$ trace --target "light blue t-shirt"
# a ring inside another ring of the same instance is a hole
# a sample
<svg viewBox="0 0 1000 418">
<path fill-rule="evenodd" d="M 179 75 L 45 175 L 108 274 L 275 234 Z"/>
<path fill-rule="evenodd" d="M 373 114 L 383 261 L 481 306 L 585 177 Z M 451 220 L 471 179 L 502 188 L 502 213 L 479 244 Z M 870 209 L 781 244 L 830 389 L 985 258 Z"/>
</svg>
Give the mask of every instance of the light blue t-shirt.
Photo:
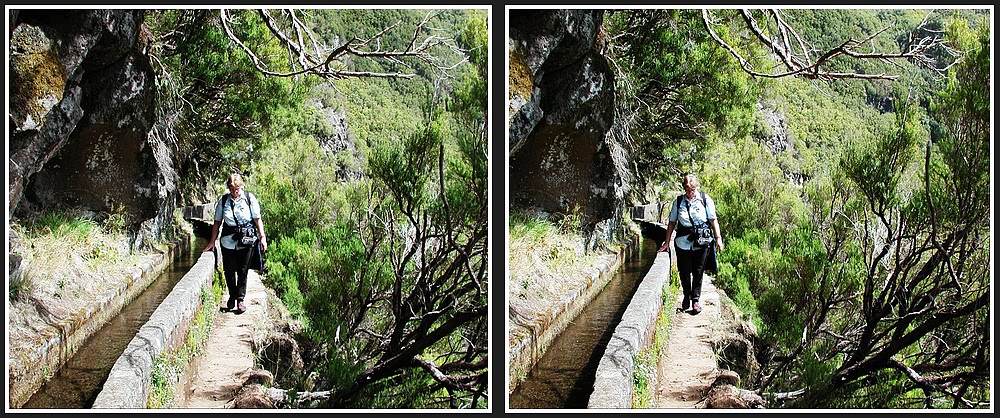
<svg viewBox="0 0 1000 418">
<path fill-rule="evenodd" d="M 237 199 L 233 200 L 232 207 L 229 203 L 232 198 L 231 194 L 227 194 L 222 197 L 217 204 L 215 212 L 215 221 L 222 221 L 225 225 L 237 226 L 237 220 L 242 224 L 251 223 L 251 208 L 252 210 L 253 218 L 260 218 L 261 215 L 259 202 L 256 197 L 244 190 Z M 221 236 L 221 244 L 223 248 L 230 249 L 236 249 L 237 244 L 230 234 Z"/>
<path fill-rule="evenodd" d="M 694 200 L 687 199 L 686 195 L 680 198 L 680 202 L 675 198 L 671 207 L 671 211 L 669 217 L 669 222 L 676 222 L 685 227 L 691 227 L 698 223 L 707 223 L 709 220 L 716 219 L 716 208 L 713 199 L 705 193 L 705 202 L 702 201 L 702 193 L 698 191 Z M 687 235 L 676 235 L 675 244 L 678 248 L 685 250 L 693 250 L 693 242 L 689 239 Z"/>
</svg>

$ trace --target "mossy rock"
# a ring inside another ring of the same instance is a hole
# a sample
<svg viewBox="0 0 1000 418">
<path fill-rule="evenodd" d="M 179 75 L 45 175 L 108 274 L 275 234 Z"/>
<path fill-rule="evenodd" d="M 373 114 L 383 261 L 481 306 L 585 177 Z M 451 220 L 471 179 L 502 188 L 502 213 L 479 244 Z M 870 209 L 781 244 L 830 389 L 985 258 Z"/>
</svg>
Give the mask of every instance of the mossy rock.
<svg viewBox="0 0 1000 418">
<path fill-rule="evenodd" d="M 518 50 L 512 50 L 510 54 L 510 73 L 509 77 L 510 89 L 510 96 L 515 97 L 519 96 L 529 100 L 533 91 L 534 77 L 532 72 L 525 60 L 523 54 Z"/>
<path fill-rule="evenodd" d="M 11 57 L 10 61 L 11 79 L 11 116 L 26 128 L 33 128 L 41 125 L 46 114 L 62 100 L 67 78 L 54 42 L 48 38 L 40 28 L 28 25 L 21 25 L 14 31 L 11 41 Z"/>
</svg>

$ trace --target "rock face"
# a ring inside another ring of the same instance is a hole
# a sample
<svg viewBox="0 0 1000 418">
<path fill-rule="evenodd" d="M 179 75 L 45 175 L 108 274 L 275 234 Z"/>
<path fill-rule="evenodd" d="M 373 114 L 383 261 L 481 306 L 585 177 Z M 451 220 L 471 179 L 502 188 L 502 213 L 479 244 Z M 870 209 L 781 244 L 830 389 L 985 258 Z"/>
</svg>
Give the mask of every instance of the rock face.
<svg viewBox="0 0 1000 418">
<path fill-rule="evenodd" d="M 331 156 L 341 153 L 346 153 L 351 156 L 344 160 L 359 161 L 363 158 L 356 145 L 356 139 L 349 128 L 347 113 L 339 108 L 325 106 L 321 100 L 313 104 L 323 116 L 326 125 L 322 132 L 317 132 L 316 139 L 324 153 Z M 337 170 L 338 177 L 342 179 L 360 179 L 363 175 L 363 171 L 360 166 L 340 165 Z"/>
<path fill-rule="evenodd" d="M 584 225 L 592 225 L 612 217 L 621 199 L 616 197 L 615 187 L 619 182 L 608 142 L 608 135 L 614 120 L 614 76 L 606 58 L 598 52 L 595 43 L 598 38 L 603 15 L 601 10 L 512 10 L 510 16 L 511 105 L 508 109 L 510 138 L 510 198 L 512 204 L 524 207 L 537 207 L 547 211 L 565 213 L 579 209 Z"/>
<path fill-rule="evenodd" d="M 10 50 L 11 91 L 10 110 L 9 210 L 34 210 L 56 206 L 74 206 L 97 212 L 124 211 L 133 230 L 139 237 L 157 234 L 167 224 L 174 205 L 175 175 L 170 147 L 155 133 L 155 77 L 142 34 L 143 10 L 20 10 L 12 23 Z"/>
<path fill-rule="evenodd" d="M 783 153 L 793 155 L 799 154 L 794 147 L 793 137 L 789 130 L 787 118 L 783 112 L 776 108 L 774 104 L 764 100 L 757 102 L 757 109 L 762 122 L 767 128 L 768 132 L 755 138 L 758 143 L 765 145 L 772 155 L 777 155 Z M 802 186 L 805 178 L 800 170 L 787 167 L 782 165 L 782 170 L 786 178 L 795 185 Z"/>
<path fill-rule="evenodd" d="M 763 142 L 768 148 L 772 156 L 785 151 L 794 152 L 794 148 L 792 140 L 788 131 L 788 123 L 785 115 L 775 108 L 772 103 L 758 102 L 757 107 L 759 113 L 765 125 L 770 129 L 770 133 L 764 137 L 758 139 L 759 142 Z"/>
</svg>

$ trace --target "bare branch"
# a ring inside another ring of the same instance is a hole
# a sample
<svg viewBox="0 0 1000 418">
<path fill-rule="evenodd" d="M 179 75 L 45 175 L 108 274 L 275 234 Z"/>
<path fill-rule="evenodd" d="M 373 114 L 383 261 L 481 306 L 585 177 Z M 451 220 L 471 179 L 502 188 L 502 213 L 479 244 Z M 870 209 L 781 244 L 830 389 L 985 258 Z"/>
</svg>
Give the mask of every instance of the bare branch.
<svg viewBox="0 0 1000 418">
<path fill-rule="evenodd" d="M 718 24 L 712 20 L 708 9 L 702 9 L 703 24 L 713 40 L 735 57 L 743 70 L 753 76 L 765 78 L 778 78 L 792 76 L 800 76 L 811 79 L 833 80 L 838 79 L 873 79 L 894 80 L 900 76 L 894 74 L 880 73 L 838 72 L 828 70 L 823 67 L 838 56 L 845 56 L 861 60 L 878 60 L 888 62 L 900 67 L 895 61 L 904 60 L 911 60 L 940 74 L 949 67 L 937 68 L 933 65 L 934 59 L 927 55 L 931 49 L 944 45 L 940 37 L 925 37 L 909 45 L 907 50 L 897 53 L 877 52 L 874 47 L 874 39 L 889 29 L 888 26 L 860 40 L 848 39 L 838 46 L 827 51 L 814 61 L 811 57 L 813 50 L 807 48 L 800 36 L 781 18 L 778 10 L 772 9 L 768 11 L 774 22 L 778 35 L 774 38 L 768 36 L 748 9 L 740 10 L 741 15 L 751 34 L 776 54 L 787 71 L 779 72 L 766 72 L 755 69 L 752 63 L 716 33 L 712 27 Z M 799 49 L 797 53 L 793 48 L 789 34 L 796 39 Z M 856 49 L 865 45 L 871 46 L 870 52 L 861 52 Z M 926 20 L 917 29 L 926 24 Z"/>
<path fill-rule="evenodd" d="M 346 58 L 351 56 L 365 59 L 384 60 L 409 66 L 403 59 L 412 59 L 432 65 L 444 76 L 465 62 L 464 54 L 457 62 L 442 64 L 432 51 L 437 47 L 443 47 L 458 51 L 457 47 L 446 38 L 432 34 L 420 36 L 428 30 L 428 24 L 434 13 L 428 13 L 420 23 L 414 26 L 414 32 L 408 44 L 401 49 L 382 49 L 382 38 L 403 23 L 398 22 L 383 29 L 368 39 L 360 40 L 355 37 L 336 47 L 328 48 L 320 45 L 315 36 L 293 10 L 284 11 L 290 26 L 287 30 L 267 9 L 257 10 L 258 14 L 270 32 L 289 52 L 291 69 L 287 71 L 274 70 L 234 32 L 232 16 L 224 8 L 219 12 L 225 34 L 248 56 L 256 69 L 267 76 L 290 77 L 307 74 L 315 75 L 325 79 L 368 78 L 397 78 L 410 79 L 417 75 L 413 72 L 391 71 L 385 72 L 352 70 L 343 66 Z M 306 52 L 310 46 L 315 53 Z M 323 56 L 323 50 L 331 51 Z"/>
<path fill-rule="evenodd" d="M 442 370 L 432 362 L 415 356 L 414 363 L 430 373 L 435 380 L 452 389 L 459 389 L 469 391 L 477 391 L 475 384 L 480 381 L 486 376 L 485 372 L 457 376 L 445 374 Z"/>
</svg>

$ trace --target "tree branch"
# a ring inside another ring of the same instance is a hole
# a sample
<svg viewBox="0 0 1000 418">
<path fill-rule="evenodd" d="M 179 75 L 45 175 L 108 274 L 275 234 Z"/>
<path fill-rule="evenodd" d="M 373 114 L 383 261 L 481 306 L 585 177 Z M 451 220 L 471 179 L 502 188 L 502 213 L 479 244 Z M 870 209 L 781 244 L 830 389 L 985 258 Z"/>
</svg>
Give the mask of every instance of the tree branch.
<svg viewBox="0 0 1000 418">
<path fill-rule="evenodd" d="M 804 42 L 798 35 L 780 16 L 778 10 L 772 9 L 768 12 L 773 18 L 779 36 L 776 40 L 767 36 L 749 10 L 741 9 L 740 13 L 751 34 L 778 56 L 779 60 L 787 70 L 783 72 L 762 72 L 755 69 L 751 63 L 732 46 L 720 37 L 712 28 L 714 24 L 707 9 L 702 9 L 702 20 L 705 28 L 714 41 L 725 49 L 736 59 L 743 70 L 756 77 L 769 78 L 778 78 L 792 76 L 801 76 L 805 78 L 826 80 L 845 79 L 895 80 L 899 75 L 883 73 L 837 72 L 824 69 L 824 65 L 839 56 L 843 55 L 862 60 L 880 60 L 893 63 L 897 60 L 913 60 L 940 74 L 948 68 L 937 68 L 932 65 L 933 61 L 927 54 L 930 49 L 944 45 L 940 37 L 924 38 L 901 53 L 874 52 L 859 52 L 853 48 L 866 44 L 873 44 L 874 38 L 886 31 L 888 27 L 882 29 L 860 41 L 848 39 L 836 47 L 827 51 L 813 62 L 811 58 L 812 49 L 807 49 Z M 790 33 L 795 37 L 801 50 L 797 53 L 793 51 L 788 35 Z"/>
<path fill-rule="evenodd" d="M 328 79 L 365 78 L 398 78 L 409 79 L 415 77 L 416 73 L 397 71 L 382 72 L 374 71 L 359 71 L 346 68 L 333 68 L 331 64 L 342 61 L 347 55 L 368 59 L 382 59 L 406 65 L 400 58 L 412 58 L 432 65 L 444 75 L 465 61 L 464 55 L 458 62 L 450 64 L 438 64 L 439 58 L 430 53 L 434 47 L 441 46 L 457 50 L 457 46 L 451 45 L 448 40 L 436 35 L 428 35 L 420 41 L 420 34 L 425 30 L 433 13 L 428 13 L 421 22 L 414 27 L 414 32 L 407 46 L 400 50 L 381 50 L 381 38 L 402 23 L 398 22 L 383 29 L 371 38 L 364 40 L 353 38 L 335 48 L 329 48 L 330 52 L 320 60 L 322 47 L 318 43 L 314 35 L 292 10 L 286 10 L 294 36 L 290 36 L 277 20 L 266 9 L 256 11 L 272 35 L 289 50 L 291 71 L 278 71 L 270 68 L 265 61 L 239 38 L 232 28 L 232 18 L 226 9 L 220 9 L 221 23 L 226 34 L 250 59 L 256 69 L 265 75 L 279 77 L 291 77 L 308 74 Z M 318 54 L 314 55 L 306 51 L 307 37 Z M 374 50 L 365 50 L 372 45 L 376 45 Z"/>
</svg>

